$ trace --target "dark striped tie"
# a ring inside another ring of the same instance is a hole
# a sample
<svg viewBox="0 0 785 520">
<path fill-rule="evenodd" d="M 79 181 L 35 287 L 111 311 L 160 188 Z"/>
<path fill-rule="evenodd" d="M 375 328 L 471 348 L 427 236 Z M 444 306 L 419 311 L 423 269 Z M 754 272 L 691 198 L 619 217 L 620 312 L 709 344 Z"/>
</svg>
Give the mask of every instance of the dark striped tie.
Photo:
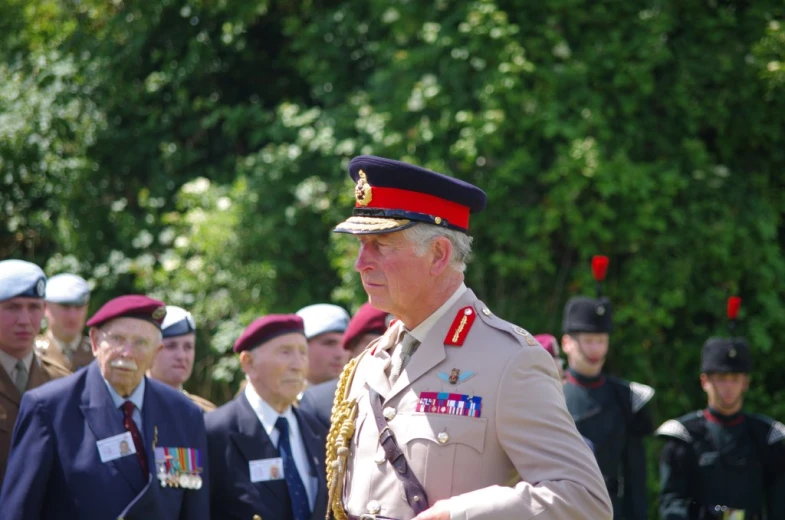
<svg viewBox="0 0 785 520">
<path fill-rule="evenodd" d="M 305 487 L 298 471 L 294 460 L 289 437 L 289 424 L 286 418 L 280 416 L 275 423 L 280 435 L 278 447 L 283 462 L 284 476 L 288 489 L 293 512 L 295 520 L 308 520 L 311 514 L 308 497 Z"/>
<path fill-rule="evenodd" d="M 142 473 L 144 479 L 148 480 L 148 463 L 145 449 L 140 432 L 133 418 L 133 412 L 135 407 L 134 403 L 129 400 L 124 402 L 121 406 L 124 416 L 123 424 L 126 430 L 131 433 L 134 444 L 136 450 L 136 454 Z"/>
</svg>

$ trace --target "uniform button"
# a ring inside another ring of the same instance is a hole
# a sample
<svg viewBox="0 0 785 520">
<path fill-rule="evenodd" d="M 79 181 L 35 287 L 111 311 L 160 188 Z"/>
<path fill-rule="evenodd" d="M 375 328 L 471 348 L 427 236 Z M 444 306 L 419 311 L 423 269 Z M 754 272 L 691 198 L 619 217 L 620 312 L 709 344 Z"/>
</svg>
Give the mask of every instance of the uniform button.
<svg viewBox="0 0 785 520">
<path fill-rule="evenodd" d="M 375 515 L 380 513 L 381 509 L 381 505 L 378 501 L 374 500 L 371 500 L 367 505 L 367 509 L 368 513 Z"/>
<path fill-rule="evenodd" d="M 262 519 L 261 515 L 255 514 L 252 518 L 252 520 L 262 520 Z"/>
<path fill-rule="evenodd" d="M 446 444 L 449 440 L 449 434 L 446 432 L 440 432 L 437 436 L 437 438 L 440 444 Z"/>
<path fill-rule="evenodd" d="M 420 500 L 420 496 L 418 495 L 414 495 L 413 498 L 414 502 L 419 502 Z"/>
<path fill-rule="evenodd" d="M 396 415 L 397 411 L 395 408 L 391 407 L 386 407 L 383 411 L 383 415 L 388 421 L 393 419 Z"/>
<path fill-rule="evenodd" d="M 491 314 L 491 312 L 487 307 L 482 309 L 482 313 L 487 316 L 490 316 Z"/>
</svg>

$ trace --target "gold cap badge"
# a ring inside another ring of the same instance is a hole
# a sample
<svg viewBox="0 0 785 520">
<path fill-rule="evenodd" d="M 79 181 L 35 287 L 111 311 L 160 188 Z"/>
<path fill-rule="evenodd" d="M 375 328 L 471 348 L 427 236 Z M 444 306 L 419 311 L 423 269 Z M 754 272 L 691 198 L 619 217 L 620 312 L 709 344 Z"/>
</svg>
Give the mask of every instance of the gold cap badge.
<svg viewBox="0 0 785 520">
<path fill-rule="evenodd" d="M 166 314 L 166 308 L 162 306 L 155 309 L 152 314 L 152 318 L 155 320 L 160 320 L 164 318 Z"/>
<path fill-rule="evenodd" d="M 361 169 L 359 172 L 359 177 L 355 189 L 355 196 L 357 204 L 361 206 L 367 206 L 372 200 L 372 187 L 368 182 L 366 174 Z"/>
</svg>

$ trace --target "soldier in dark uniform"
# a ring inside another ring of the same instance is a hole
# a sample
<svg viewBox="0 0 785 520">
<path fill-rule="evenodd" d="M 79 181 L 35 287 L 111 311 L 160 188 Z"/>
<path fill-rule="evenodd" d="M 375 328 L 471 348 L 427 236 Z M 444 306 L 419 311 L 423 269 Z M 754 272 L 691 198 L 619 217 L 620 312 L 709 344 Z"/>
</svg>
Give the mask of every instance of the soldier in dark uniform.
<svg viewBox="0 0 785 520">
<path fill-rule="evenodd" d="M 702 520 L 711 519 L 734 520 L 777 520 L 785 518 L 785 425 L 763 415 L 746 413 L 742 410 L 744 393 L 748 387 L 752 365 L 749 344 L 741 337 L 711 337 L 703 344 L 700 381 L 708 399 L 708 407 L 665 422 L 655 433 L 666 439 L 660 462 L 660 517 L 667 520 Z"/>
<path fill-rule="evenodd" d="M 654 390 L 648 386 L 607 375 L 602 372 L 608 351 L 609 336 L 613 329 L 611 302 L 605 297 L 591 298 L 577 295 L 568 301 L 564 311 L 562 347 L 568 359 L 564 392 L 568 409 L 580 432 L 592 447 L 613 503 L 614 518 L 618 520 L 646 519 L 646 468 L 643 438 L 653 432 L 653 425 L 647 404 L 654 394 Z M 607 257 L 595 257 L 593 263 L 598 289 L 607 267 Z"/>
</svg>

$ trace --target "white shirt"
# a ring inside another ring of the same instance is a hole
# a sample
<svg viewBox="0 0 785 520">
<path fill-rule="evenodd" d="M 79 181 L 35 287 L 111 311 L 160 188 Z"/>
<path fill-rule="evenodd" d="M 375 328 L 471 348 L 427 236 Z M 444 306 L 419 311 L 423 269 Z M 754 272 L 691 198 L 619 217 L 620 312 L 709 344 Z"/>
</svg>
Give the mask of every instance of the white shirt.
<svg viewBox="0 0 785 520">
<path fill-rule="evenodd" d="M 278 446 L 280 433 L 275 426 L 278 417 L 285 417 L 289 424 L 289 438 L 295 464 L 305 487 L 311 510 L 314 508 L 316 491 L 318 483 L 317 476 L 311 474 L 311 466 L 308 461 L 308 457 L 299 428 L 298 422 L 290 405 L 281 415 L 258 395 L 249 380 L 245 388 L 245 395 L 258 418 L 263 428 L 269 437 L 274 446 Z"/>
</svg>

